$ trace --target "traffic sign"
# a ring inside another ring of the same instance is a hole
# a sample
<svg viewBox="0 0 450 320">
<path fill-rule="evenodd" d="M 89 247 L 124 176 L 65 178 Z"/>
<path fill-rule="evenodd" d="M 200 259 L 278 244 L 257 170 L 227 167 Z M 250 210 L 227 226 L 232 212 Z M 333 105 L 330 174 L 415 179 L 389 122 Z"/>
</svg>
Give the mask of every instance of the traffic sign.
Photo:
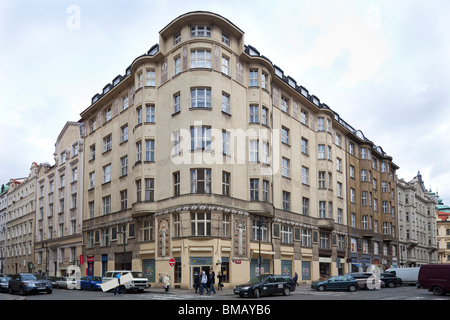
<svg viewBox="0 0 450 320">
<path fill-rule="evenodd" d="M 175 259 L 171 258 L 169 261 L 169 264 L 172 268 L 175 264 Z"/>
</svg>

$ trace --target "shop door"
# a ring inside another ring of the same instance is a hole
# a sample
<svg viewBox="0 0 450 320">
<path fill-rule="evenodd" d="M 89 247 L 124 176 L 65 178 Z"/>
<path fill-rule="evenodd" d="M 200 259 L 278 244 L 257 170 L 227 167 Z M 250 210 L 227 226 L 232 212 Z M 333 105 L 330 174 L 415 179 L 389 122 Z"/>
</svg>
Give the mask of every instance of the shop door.
<svg viewBox="0 0 450 320">
<path fill-rule="evenodd" d="M 191 282 L 191 288 L 193 288 L 195 277 L 196 273 L 199 277 L 199 283 L 201 283 L 201 277 L 203 270 L 207 276 L 209 275 L 210 267 L 211 266 L 194 266 L 190 269 L 192 269 L 191 275 L 192 273 Z"/>
</svg>

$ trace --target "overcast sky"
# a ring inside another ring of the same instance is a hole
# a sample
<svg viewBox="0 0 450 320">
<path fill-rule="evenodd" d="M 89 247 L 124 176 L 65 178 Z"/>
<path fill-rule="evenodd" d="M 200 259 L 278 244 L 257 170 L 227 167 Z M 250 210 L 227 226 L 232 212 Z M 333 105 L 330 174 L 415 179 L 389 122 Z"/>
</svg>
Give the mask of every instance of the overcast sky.
<svg viewBox="0 0 450 320">
<path fill-rule="evenodd" d="M 9 179 L 27 176 L 32 162 L 53 164 L 54 145 L 58 135 L 67 121 L 79 121 L 81 112 L 90 106 L 91 98 L 116 76 L 122 74 L 135 58 L 146 52 L 159 41 L 159 31 L 180 15 L 192 11 L 211 11 L 228 19 L 245 32 L 245 44 L 252 45 L 290 76 L 338 113 L 342 118 L 389 154 L 400 168 L 397 172 L 399 177 L 409 182 L 421 171 L 426 187 L 438 192 L 446 204 L 450 204 L 450 110 L 449 105 L 450 75 L 450 1 L 444 0 L 371 0 L 319 0 L 280 0 L 276 1 L 226 0 L 191 1 L 131 0 L 124 1 L 2 0 L 0 6 L 0 184 L 7 183 Z"/>
</svg>

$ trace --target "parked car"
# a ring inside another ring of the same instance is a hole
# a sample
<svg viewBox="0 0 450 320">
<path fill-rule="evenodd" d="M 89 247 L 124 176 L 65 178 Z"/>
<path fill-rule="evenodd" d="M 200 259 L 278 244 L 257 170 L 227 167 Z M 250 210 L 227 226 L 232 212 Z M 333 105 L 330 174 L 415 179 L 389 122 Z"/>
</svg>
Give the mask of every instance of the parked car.
<svg viewBox="0 0 450 320">
<path fill-rule="evenodd" d="M 234 294 L 238 295 L 241 297 L 247 297 L 252 296 L 257 298 L 261 296 L 265 296 L 280 293 L 284 295 L 290 295 L 290 292 L 294 291 L 296 287 L 295 283 L 290 277 L 281 275 L 261 275 L 255 278 L 254 278 L 245 284 L 239 285 L 234 288 Z"/>
<path fill-rule="evenodd" d="M 124 284 L 122 291 L 122 293 L 126 292 L 127 291 L 134 291 L 143 292 L 145 288 L 149 287 L 148 283 L 148 279 L 144 276 L 142 272 L 138 271 L 131 271 L 124 270 L 120 271 L 106 271 L 102 278 L 102 283 L 105 283 L 112 280 L 116 277 L 116 275 L 120 273 L 122 277 L 123 276 L 129 273 L 131 273 L 133 277 L 133 280 Z"/>
<path fill-rule="evenodd" d="M 79 282 L 80 284 L 80 289 L 97 290 L 101 290 L 101 288 L 100 286 L 102 282 L 102 278 L 101 277 L 89 276 L 84 276 L 83 278 L 82 276 Z"/>
<path fill-rule="evenodd" d="M 0 292 L 8 292 L 9 282 L 9 281 L 11 278 L 4 275 L 5 276 L 0 277 Z"/>
<path fill-rule="evenodd" d="M 386 270 L 386 272 L 391 273 L 402 279 L 403 283 L 405 284 L 412 285 L 416 285 L 418 280 L 419 271 L 420 267 L 412 267 L 410 268 L 391 268 Z"/>
<path fill-rule="evenodd" d="M 334 276 L 327 279 L 319 282 L 315 282 L 311 284 L 311 288 L 319 291 L 332 290 L 347 290 L 354 293 L 358 287 L 358 281 L 350 275 L 345 275 L 341 276 Z"/>
<path fill-rule="evenodd" d="M 76 287 L 77 281 L 72 278 L 66 277 L 59 277 L 59 278 L 55 280 L 56 289 L 57 288 L 61 288 L 72 289 Z"/>
<path fill-rule="evenodd" d="M 450 265 L 440 264 L 436 264 L 434 265 L 422 265 L 419 272 L 418 279 L 418 285 L 422 288 L 427 289 L 432 292 L 436 295 L 443 295 L 450 292 Z"/>
<path fill-rule="evenodd" d="M 51 282 L 47 280 L 43 277 L 39 275 L 30 273 L 19 273 L 13 275 L 9 281 L 9 293 L 13 294 L 18 291 L 22 296 L 28 293 L 33 293 L 46 292 L 51 295 L 52 291 L 52 286 Z"/>
<path fill-rule="evenodd" d="M 362 289 L 380 289 L 382 284 L 382 282 L 380 279 L 379 275 L 367 272 L 358 272 L 354 273 L 350 273 L 345 275 L 350 276 L 356 279 L 358 283 L 358 287 Z"/>
<path fill-rule="evenodd" d="M 382 286 L 390 288 L 393 288 L 401 285 L 401 279 L 398 278 L 398 277 L 391 273 L 381 273 L 380 276 L 381 281 L 383 282 L 382 285 Z"/>
</svg>

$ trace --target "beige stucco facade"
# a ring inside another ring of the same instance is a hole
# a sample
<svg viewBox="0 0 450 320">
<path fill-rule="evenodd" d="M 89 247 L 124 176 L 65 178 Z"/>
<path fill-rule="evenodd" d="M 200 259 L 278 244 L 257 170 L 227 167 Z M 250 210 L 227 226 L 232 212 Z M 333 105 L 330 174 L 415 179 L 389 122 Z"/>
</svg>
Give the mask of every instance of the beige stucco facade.
<svg viewBox="0 0 450 320">
<path fill-rule="evenodd" d="M 179 17 L 161 30 L 159 44 L 132 62 L 123 76 L 118 76 L 92 99 L 92 104 L 80 114 L 84 123 L 86 156 L 84 162 L 83 223 L 83 273 L 100 275 L 107 270 L 126 268 L 144 271 L 153 286 L 162 286 L 159 281 L 162 274 L 169 273 L 175 286 L 191 288 L 194 273 L 211 268 L 226 275 L 226 287 L 246 281 L 260 272 L 298 274 L 300 282 L 309 282 L 325 275 L 336 275 L 350 270 L 350 212 L 360 212 L 361 206 L 350 200 L 349 170 L 352 163 L 362 163 L 359 155 L 349 156 L 350 144 L 366 147 L 379 161 L 387 164 L 390 170 L 379 179 L 388 181 L 397 168 L 391 158 L 347 124 L 334 112 L 252 47 L 244 45 L 244 32 L 221 16 L 206 12 L 192 12 Z M 388 235 L 381 235 L 379 240 L 388 242 L 392 250 L 386 253 L 386 264 L 395 262 L 392 240 L 397 227 L 391 218 L 379 219 L 391 223 Z M 360 262 L 362 251 L 356 251 L 355 262 Z M 170 258 L 176 260 L 173 267 L 169 265 Z M 359 172 L 354 182 L 359 185 Z M 362 228 L 360 221 L 353 229 Z M 360 240 L 367 235 L 357 234 Z"/>
<path fill-rule="evenodd" d="M 56 140 L 54 157 L 55 164 L 41 163 L 37 171 L 36 212 L 36 222 L 35 229 L 36 239 L 34 248 L 36 265 L 34 271 L 52 276 L 62 276 L 67 275 L 66 269 L 72 265 L 79 265 L 82 252 L 82 234 L 83 172 L 84 150 L 82 128 L 82 124 L 77 122 L 67 122 Z"/>
</svg>

